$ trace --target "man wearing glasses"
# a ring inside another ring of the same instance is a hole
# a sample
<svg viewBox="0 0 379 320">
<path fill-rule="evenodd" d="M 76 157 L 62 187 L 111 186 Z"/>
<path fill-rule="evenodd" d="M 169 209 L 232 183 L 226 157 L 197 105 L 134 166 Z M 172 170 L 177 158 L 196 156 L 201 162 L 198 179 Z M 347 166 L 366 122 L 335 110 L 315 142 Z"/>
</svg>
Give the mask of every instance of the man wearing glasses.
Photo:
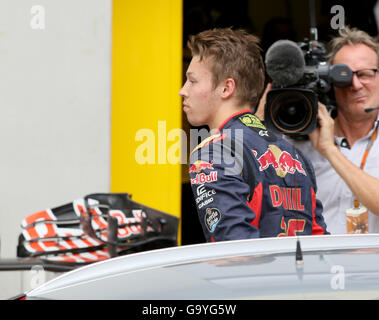
<svg viewBox="0 0 379 320">
<path fill-rule="evenodd" d="M 346 211 L 364 208 L 368 208 L 368 225 L 364 226 L 357 232 L 366 232 L 375 233 L 379 232 L 379 139 L 377 138 L 379 122 L 379 74 L 379 53 L 378 44 L 365 32 L 355 29 L 346 28 L 339 31 L 339 35 L 331 41 L 331 52 L 328 59 L 331 64 L 343 63 L 349 66 L 354 73 L 351 85 L 344 88 L 333 87 L 337 106 L 336 110 L 337 114 L 334 119 L 329 114 L 325 106 L 319 102 L 318 121 L 319 125 L 310 135 L 310 141 L 301 142 L 297 141 L 292 142 L 310 158 L 315 168 L 318 187 L 318 198 L 322 201 L 324 208 L 323 214 L 330 234 L 347 233 Z"/>
</svg>

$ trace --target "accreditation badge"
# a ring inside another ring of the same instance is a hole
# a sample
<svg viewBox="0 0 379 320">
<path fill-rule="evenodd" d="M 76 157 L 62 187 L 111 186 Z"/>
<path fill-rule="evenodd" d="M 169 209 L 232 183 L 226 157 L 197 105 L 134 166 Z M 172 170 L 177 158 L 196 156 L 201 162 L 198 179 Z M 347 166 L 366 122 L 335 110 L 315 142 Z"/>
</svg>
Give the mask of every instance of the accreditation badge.
<svg viewBox="0 0 379 320">
<path fill-rule="evenodd" d="M 368 233 L 368 212 L 367 208 L 361 205 L 358 206 L 346 209 L 346 219 L 347 233 L 352 234 L 359 234 Z"/>
</svg>

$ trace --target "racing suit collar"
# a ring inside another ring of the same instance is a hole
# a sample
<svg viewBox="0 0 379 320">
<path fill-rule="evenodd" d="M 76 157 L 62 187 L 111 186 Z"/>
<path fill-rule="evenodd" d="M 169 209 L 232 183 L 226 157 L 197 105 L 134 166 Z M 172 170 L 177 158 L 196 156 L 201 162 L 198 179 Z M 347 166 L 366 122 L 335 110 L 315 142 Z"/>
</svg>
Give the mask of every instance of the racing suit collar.
<svg viewBox="0 0 379 320">
<path fill-rule="evenodd" d="M 230 116 L 222 123 L 218 129 L 218 132 L 221 131 L 226 124 L 227 123 L 233 118 L 242 114 L 247 113 L 251 113 L 251 110 L 247 109 L 243 110 L 242 110 L 235 113 Z"/>
</svg>

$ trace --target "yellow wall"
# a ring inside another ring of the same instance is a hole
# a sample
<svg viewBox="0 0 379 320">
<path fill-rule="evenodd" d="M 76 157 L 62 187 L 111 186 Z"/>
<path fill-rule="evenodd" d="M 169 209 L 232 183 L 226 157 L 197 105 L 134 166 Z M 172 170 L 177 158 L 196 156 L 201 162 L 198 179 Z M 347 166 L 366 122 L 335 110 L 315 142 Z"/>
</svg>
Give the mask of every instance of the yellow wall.
<svg viewBox="0 0 379 320">
<path fill-rule="evenodd" d="M 181 130 L 181 101 L 178 94 L 182 83 L 182 0 L 113 0 L 112 85 L 111 192 L 130 192 L 134 200 L 179 217 L 181 209 L 181 163 L 172 164 L 172 153 L 167 160 L 167 154 L 178 149 L 179 140 L 178 135 L 172 129 Z M 155 155 L 149 159 L 151 163 L 139 164 L 135 155 L 152 155 L 152 153 L 139 153 L 149 142 Z M 167 141 L 167 135 L 171 131 L 173 141 Z M 136 141 L 136 135 L 141 137 L 142 141 Z"/>
</svg>

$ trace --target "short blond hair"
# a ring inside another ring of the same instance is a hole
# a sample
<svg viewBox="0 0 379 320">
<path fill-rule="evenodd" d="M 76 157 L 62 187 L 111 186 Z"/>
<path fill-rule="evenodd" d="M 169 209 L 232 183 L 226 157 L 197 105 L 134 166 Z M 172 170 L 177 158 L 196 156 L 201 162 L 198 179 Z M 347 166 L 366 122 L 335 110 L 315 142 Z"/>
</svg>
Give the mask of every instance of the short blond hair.
<svg viewBox="0 0 379 320">
<path fill-rule="evenodd" d="M 233 30 L 230 28 L 215 28 L 217 29 L 207 30 L 191 36 L 187 44 L 193 56 L 197 55 L 200 59 L 211 58 L 211 70 L 213 78 L 214 88 L 222 81 L 229 77 L 234 79 L 236 86 L 236 92 L 240 105 L 247 103 L 252 107 L 256 107 L 263 90 L 265 76 L 263 59 L 261 53 L 262 51 L 259 45 L 259 38 L 241 29 L 237 30 Z"/>
</svg>

